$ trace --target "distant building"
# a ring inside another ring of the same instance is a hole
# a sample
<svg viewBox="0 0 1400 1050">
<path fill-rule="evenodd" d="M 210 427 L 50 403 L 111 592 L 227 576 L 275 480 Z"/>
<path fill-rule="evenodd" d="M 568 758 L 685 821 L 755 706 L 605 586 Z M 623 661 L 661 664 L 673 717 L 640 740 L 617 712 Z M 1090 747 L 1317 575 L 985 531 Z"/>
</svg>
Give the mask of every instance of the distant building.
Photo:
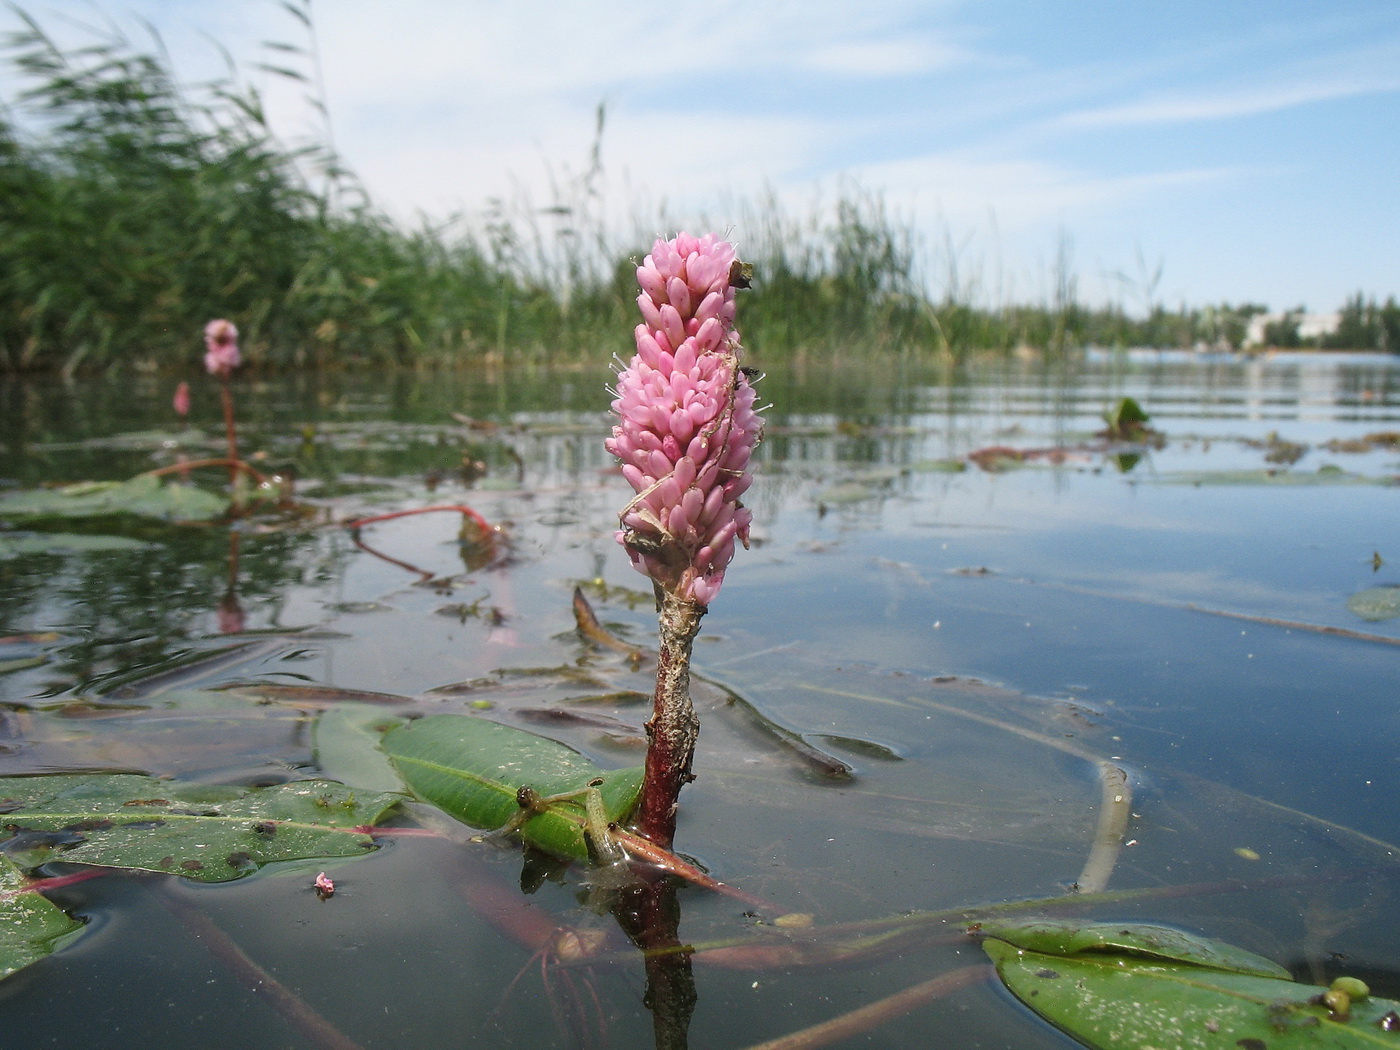
<svg viewBox="0 0 1400 1050">
<path fill-rule="evenodd" d="M 1335 334 L 1340 326 L 1341 312 L 1319 313 L 1302 313 L 1290 311 L 1252 315 L 1248 323 L 1243 344 L 1244 348 L 1264 346 L 1267 342 L 1265 333 L 1268 326 L 1291 321 L 1296 324 L 1299 342 L 1316 345 L 1323 337 Z"/>
</svg>

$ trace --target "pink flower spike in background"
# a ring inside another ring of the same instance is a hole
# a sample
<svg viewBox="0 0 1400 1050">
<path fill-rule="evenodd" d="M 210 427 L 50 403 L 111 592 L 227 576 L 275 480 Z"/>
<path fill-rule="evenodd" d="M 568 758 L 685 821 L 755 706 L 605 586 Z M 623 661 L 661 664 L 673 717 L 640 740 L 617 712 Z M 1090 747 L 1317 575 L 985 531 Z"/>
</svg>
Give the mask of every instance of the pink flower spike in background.
<svg viewBox="0 0 1400 1050">
<path fill-rule="evenodd" d="M 637 828 L 641 834 L 666 848 L 672 843 L 679 790 L 694 777 L 690 769 L 700 726 L 689 697 L 689 661 L 702 616 L 718 593 L 738 543 L 747 544 L 752 514 L 739 501 L 751 482 L 747 467 L 762 430 L 748 374 L 739 364 L 742 351 L 735 328 L 735 289 L 748 286 L 746 268 L 737 260 L 733 246 L 711 234 L 699 238 L 683 233 L 670 241 L 658 240 L 637 271 L 642 322 L 634 331 L 636 354 L 619 375 L 613 407 L 619 419 L 605 445 L 621 462 L 622 472 L 635 494 L 621 513 L 618 537 L 635 568 L 653 580 L 658 598 L 659 632 L 658 670 Z"/>
<path fill-rule="evenodd" d="M 206 349 L 204 360 L 207 371 L 221 382 L 221 397 L 224 414 L 231 486 L 235 491 L 236 501 L 239 472 L 236 425 L 230 380 L 233 370 L 239 366 L 241 361 L 237 340 L 239 331 L 230 321 L 223 319 L 209 321 L 204 330 L 204 338 Z"/>
<path fill-rule="evenodd" d="M 212 375 L 221 378 L 227 378 L 241 362 L 238 344 L 238 330 L 230 321 L 217 319 L 207 323 L 204 332 L 206 351 L 204 360 L 207 371 Z"/>
<path fill-rule="evenodd" d="M 176 387 L 172 401 L 172 406 L 177 415 L 183 418 L 188 416 L 191 408 L 190 388 L 188 382 L 182 380 Z"/>
</svg>

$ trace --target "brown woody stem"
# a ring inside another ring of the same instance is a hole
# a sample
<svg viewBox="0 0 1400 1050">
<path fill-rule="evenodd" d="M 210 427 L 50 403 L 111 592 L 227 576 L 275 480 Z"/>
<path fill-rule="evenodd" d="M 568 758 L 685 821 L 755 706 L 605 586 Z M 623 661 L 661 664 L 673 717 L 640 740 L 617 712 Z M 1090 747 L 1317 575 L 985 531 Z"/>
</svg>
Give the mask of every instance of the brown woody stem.
<svg viewBox="0 0 1400 1050">
<path fill-rule="evenodd" d="M 691 650 L 706 608 L 667 591 L 663 593 L 659 616 L 659 645 L 657 677 L 652 716 L 646 725 L 648 745 L 637 829 L 641 835 L 669 849 L 674 836 L 679 792 L 684 785 L 695 778 L 690 770 L 700 727 L 689 695 Z"/>
</svg>

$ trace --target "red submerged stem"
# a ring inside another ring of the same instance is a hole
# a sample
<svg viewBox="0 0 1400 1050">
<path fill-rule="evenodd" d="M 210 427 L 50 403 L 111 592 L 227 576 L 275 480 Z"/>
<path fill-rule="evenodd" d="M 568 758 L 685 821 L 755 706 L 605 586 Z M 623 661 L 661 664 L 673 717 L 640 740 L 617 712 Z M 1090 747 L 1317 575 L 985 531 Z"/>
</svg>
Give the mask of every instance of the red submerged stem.
<svg viewBox="0 0 1400 1050">
<path fill-rule="evenodd" d="M 352 520 L 344 523 L 344 527 L 353 530 L 372 524 L 418 514 L 447 511 L 459 513 L 477 525 L 484 533 L 491 534 L 496 531 L 482 515 L 471 507 L 463 505 L 439 505 L 423 508 L 417 508 L 385 513 Z"/>
</svg>

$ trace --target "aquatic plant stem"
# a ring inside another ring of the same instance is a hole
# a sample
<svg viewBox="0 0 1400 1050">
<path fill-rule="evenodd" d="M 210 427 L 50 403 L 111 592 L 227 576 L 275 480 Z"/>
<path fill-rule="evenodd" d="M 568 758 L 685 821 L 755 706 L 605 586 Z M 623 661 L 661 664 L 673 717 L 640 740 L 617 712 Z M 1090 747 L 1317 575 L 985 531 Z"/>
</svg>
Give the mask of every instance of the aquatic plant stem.
<svg viewBox="0 0 1400 1050">
<path fill-rule="evenodd" d="M 246 989 L 275 1012 L 315 1050 L 363 1050 L 360 1044 L 347 1037 L 311 1006 L 259 964 L 219 925 L 176 893 L 164 888 L 153 887 L 152 891 L 170 912 L 177 917 L 206 950 L 221 962 Z"/>
<path fill-rule="evenodd" d="M 883 1023 L 903 1015 L 919 1007 L 977 983 L 991 979 L 995 973 L 994 967 L 986 965 L 973 965 L 947 972 L 827 1021 L 759 1044 L 753 1044 L 746 1050 L 811 1050 L 866 1032 Z"/>
<path fill-rule="evenodd" d="M 682 787 L 693 779 L 692 762 L 700 727 L 690 696 L 690 664 L 692 649 L 706 607 L 668 591 L 663 592 L 659 612 L 659 644 L 657 675 L 652 716 L 646 724 L 648 743 L 642 792 L 636 825 L 639 834 L 669 849 L 674 837 L 679 793 Z"/>
<path fill-rule="evenodd" d="M 157 477 L 172 473 L 186 474 L 193 470 L 207 467 L 226 466 L 233 472 L 240 471 L 249 475 L 261 487 L 269 484 L 269 478 L 244 461 L 220 457 L 214 458 L 180 462 L 144 472 L 145 476 Z"/>
<path fill-rule="evenodd" d="M 228 453 L 228 459 L 232 461 L 229 468 L 230 472 L 230 485 L 235 487 L 238 479 L 238 469 L 232 463 L 239 461 L 237 446 L 236 422 L 231 388 L 228 375 L 221 377 L 221 392 Z"/>
<path fill-rule="evenodd" d="M 654 1050 L 687 1050 L 689 1028 L 698 998 L 689 952 L 679 937 L 680 909 L 675 881 L 664 878 L 644 881 L 623 891 L 613 906 L 613 913 L 620 927 L 643 953 L 646 979 L 643 1003 L 652 1014 Z"/>
</svg>

